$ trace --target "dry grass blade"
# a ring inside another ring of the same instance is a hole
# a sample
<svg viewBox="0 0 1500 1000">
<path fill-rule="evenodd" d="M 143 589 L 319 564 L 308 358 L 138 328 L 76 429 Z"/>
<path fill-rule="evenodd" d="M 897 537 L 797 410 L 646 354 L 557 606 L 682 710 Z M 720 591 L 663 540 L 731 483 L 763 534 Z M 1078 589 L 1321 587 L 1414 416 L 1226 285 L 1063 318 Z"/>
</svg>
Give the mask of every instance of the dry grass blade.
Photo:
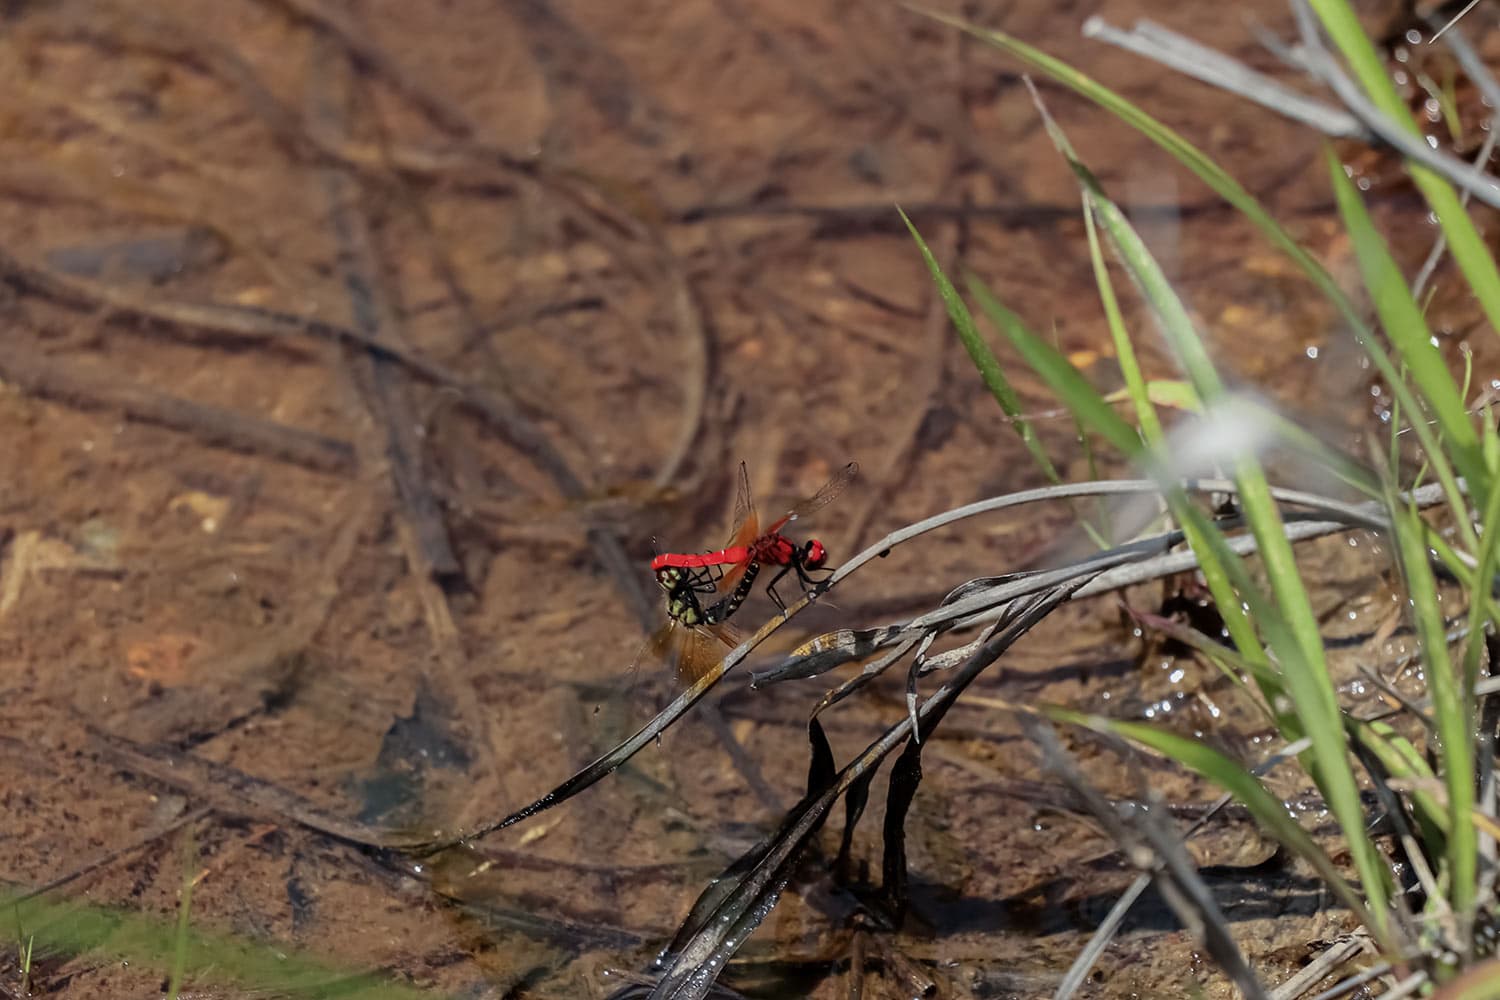
<svg viewBox="0 0 1500 1000">
<path fill-rule="evenodd" d="M 1334 138 L 1373 140 L 1373 134 L 1358 118 L 1336 107 L 1308 97 L 1224 54 L 1148 20 L 1138 20 L 1131 31 L 1124 31 L 1109 24 L 1096 14 L 1086 21 L 1082 30 L 1084 37 L 1103 41 L 1245 98 Z"/>
<path fill-rule="evenodd" d="M 489 835 L 559 805 L 588 788 L 617 769 L 676 722 L 758 646 L 822 594 L 821 589 L 808 594 L 787 609 L 786 614 L 775 616 L 677 695 L 673 701 L 655 715 L 638 731 L 574 774 L 542 797 L 502 818 L 453 835 L 438 831 L 424 846 L 426 850 L 436 851 Z"/>
<path fill-rule="evenodd" d="M 1294 976 L 1272 991 L 1272 1000 L 1296 1000 L 1312 986 L 1363 951 L 1368 939 L 1356 936 L 1338 941 L 1328 947 Z"/>
<path fill-rule="evenodd" d="M 1153 811 L 1130 802 L 1115 809 L 1080 773 L 1050 728 L 1037 719 L 1029 719 L 1027 726 L 1030 737 L 1043 749 L 1044 768 L 1064 781 L 1087 805 L 1090 812 L 1137 867 L 1152 874 L 1169 904 L 1183 924 L 1200 939 L 1244 997 L 1254 1000 L 1270 1000 L 1228 931 L 1228 924 L 1176 833 L 1164 828 Z"/>
<path fill-rule="evenodd" d="M 917 735 L 910 717 L 895 724 L 838 773 L 836 779 L 818 795 L 798 803 L 768 847 L 757 846 L 755 864 L 706 918 L 697 918 L 700 928 L 689 937 L 652 994 L 653 1000 L 701 1000 L 728 959 L 770 911 L 794 869 L 798 857 L 812 835 L 819 829 L 836 800 L 865 778 L 887 755 Z M 918 712 L 918 725 L 929 734 L 966 688 L 1028 630 L 1068 598 L 1086 581 L 1078 580 L 1052 590 L 1009 627 L 980 648 L 949 682 L 924 701 Z"/>
</svg>

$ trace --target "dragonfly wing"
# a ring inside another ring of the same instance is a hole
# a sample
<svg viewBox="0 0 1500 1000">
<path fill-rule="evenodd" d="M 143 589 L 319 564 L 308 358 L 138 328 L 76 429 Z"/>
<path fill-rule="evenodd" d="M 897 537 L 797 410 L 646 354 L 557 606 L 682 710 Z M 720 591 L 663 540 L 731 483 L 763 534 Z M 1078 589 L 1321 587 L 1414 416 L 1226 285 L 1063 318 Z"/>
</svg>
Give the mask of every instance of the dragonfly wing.
<svg viewBox="0 0 1500 1000">
<path fill-rule="evenodd" d="M 739 633 L 727 631 L 727 626 L 719 625 L 712 628 L 701 627 L 687 630 L 683 652 L 677 663 L 677 679 L 684 688 L 697 682 L 722 660 L 727 651 L 726 644 L 737 645 L 737 641 L 731 643 L 729 635 Z"/>
<path fill-rule="evenodd" d="M 742 543 L 737 542 L 746 523 L 754 519 L 754 510 L 746 464 L 743 460 L 739 465 L 736 481 L 736 493 L 729 547 Z"/>
<path fill-rule="evenodd" d="M 731 648 L 737 647 L 748 639 L 748 634 L 737 627 L 726 622 L 722 622 L 704 626 L 705 630 L 710 632 L 722 643 Z"/>
<path fill-rule="evenodd" d="M 798 503 L 789 510 L 786 515 L 768 529 L 768 533 L 778 532 L 787 522 L 810 515 L 828 504 L 838 497 L 858 475 L 858 464 L 851 461 L 814 494 Z"/>
<path fill-rule="evenodd" d="M 658 668 L 669 665 L 675 673 L 683 652 L 683 647 L 689 630 L 674 621 L 669 621 L 642 643 L 631 663 L 612 685 L 608 697 L 608 701 L 629 704 L 644 675 L 653 675 Z M 601 706 L 595 705 L 595 713 L 599 712 Z"/>
<path fill-rule="evenodd" d="M 747 548 L 759 536 L 759 523 L 752 501 L 746 463 L 742 461 L 739 466 L 738 481 L 734 513 L 735 528 L 727 548 Z M 736 587 L 748 566 L 748 561 L 742 561 L 728 568 L 718 583 L 718 593 L 728 593 Z"/>
</svg>

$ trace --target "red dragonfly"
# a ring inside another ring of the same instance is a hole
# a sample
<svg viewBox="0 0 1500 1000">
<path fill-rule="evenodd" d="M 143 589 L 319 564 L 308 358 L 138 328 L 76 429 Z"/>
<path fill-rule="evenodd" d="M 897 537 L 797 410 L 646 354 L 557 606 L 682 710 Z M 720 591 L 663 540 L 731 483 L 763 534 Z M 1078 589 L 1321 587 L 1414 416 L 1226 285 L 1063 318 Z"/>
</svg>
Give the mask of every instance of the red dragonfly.
<svg viewBox="0 0 1500 1000">
<path fill-rule="evenodd" d="M 627 675 L 633 677 L 643 663 L 667 663 L 673 667 L 678 683 L 685 687 L 697 681 L 718 661 L 724 648 L 738 646 L 743 636 L 727 622 L 747 598 L 763 565 L 783 567 L 767 588 L 778 607 L 786 607 L 773 588 L 788 573 L 795 573 L 805 589 L 816 584 L 810 573 L 823 569 L 828 556 L 822 542 L 812 538 L 799 547 L 781 532 L 792 521 L 816 511 L 837 497 L 857 474 L 857 465 L 852 462 L 815 494 L 799 503 L 762 533 L 751 498 L 746 467 L 741 462 L 734 518 L 736 527 L 727 547 L 702 554 L 663 553 L 653 558 L 652 569 L 665 593 L 669 621 L 644 643 Z"/>
<path fill-rule="evenodd" d="M 774 586 L 789 573 L 795 573 L 804 590 L 816 584 L 810 573 L 824 568 L 828 552 L 820 541 L 812 538 L 799 547 L 781 532 L 791 522 L 817 511 L 840 495 L 857 474 L 858 465 L 851 462 L 812 496 L 802 501 L 759 534 L 758 519 L 750 498 L 747 470 L 741 462 L 735 517 L 737 529 L 729 547 L 704 553 L 662 553 L 653 558 L 652 567 L 669 597 L 669 615 L 677 617 L 673 606 L 684 583 L 699 597 L 733 588 L 732 595 L 703 611 L 717 615 L 720 621 L 733 613 L 744 600 L 761 566 L 783 567 L 766 589 L 778 608 L 786 610 Z M 699 609 L 680 602 L 690 615 Z"/>
</svg>

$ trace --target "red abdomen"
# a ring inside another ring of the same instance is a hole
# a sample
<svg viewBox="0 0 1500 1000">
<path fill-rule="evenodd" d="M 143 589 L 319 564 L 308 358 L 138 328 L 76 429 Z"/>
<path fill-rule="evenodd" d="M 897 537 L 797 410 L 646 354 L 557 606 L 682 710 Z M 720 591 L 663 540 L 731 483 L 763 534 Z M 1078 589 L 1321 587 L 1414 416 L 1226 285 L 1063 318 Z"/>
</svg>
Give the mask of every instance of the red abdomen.
<svg viewBox="0 0 1500 1000">
<path fill-rule="evenodd" d="M 688 554 L 676 553 L 662 553 L 653 558 L 651 566 L 654 571 L 666 568 L 697 568 L 720 565 L 736 565 L 747 560 L 750 556 L 750 550 L 743 546 L 736 546 L 712 552 Z"/>
</svg>

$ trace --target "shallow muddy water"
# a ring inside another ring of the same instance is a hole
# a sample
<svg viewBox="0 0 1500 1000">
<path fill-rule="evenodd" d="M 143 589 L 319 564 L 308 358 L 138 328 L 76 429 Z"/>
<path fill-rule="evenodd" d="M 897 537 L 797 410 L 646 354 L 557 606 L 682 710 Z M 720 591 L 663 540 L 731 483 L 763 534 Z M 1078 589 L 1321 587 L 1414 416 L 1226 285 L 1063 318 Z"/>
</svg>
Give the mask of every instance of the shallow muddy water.
<svg viewBox="0 0 1500 1000">
<path fill-rule="evenodd" d="M 838 561 L 909 520 L 1044 481 L 964 355 L 893 205 L 903 205 L 951 274 L 973 272 L 1108 390 L 1118 385 L 1071 177 L 1045 138 L 1015 62 L 893 5 L 830 0 L 441 3 L 174 0 L 4 5 L 5 150 L 0 181 L 6 347 L 0 369 L 0 875 L 16 894 L 73 874 L 51 897 L 144 914 L 170 943 L 183 884 L 192 882 L 191 927 L 243 943 L 269 967 L 287 950 L 449 997 L 603 997 L 650 964 L 708 881 L 775 827 L 808 780 L 807 716 L 827 678 L 750 690 L 741 669 L 630 766 L 564 805 L 472 845 L 416 861 L 379 844 L 488 822 L 538 797 L 607 747 L 663 684 L 648 669 L 624 698 L 619 676 L 662 615 L 650 555 L 721 545 L 741 460 L 766 516 L 858 460 L 856 483 L 808 522 Z M 850 887 L 879 881 L 882 794 L 872 795 L 848 871 L 835 878 L 841 808 L 722 982 L 746 995 L 844 997 L 861 967 L 871 996 L 1046 997 L 1134 873 L 1049 774 L 1003 702 L 1055 701 L 1134 717 L 1171 718 L 1249 757 L 1265 753 L 1256 719 L 1206 667 L 1137 636 L 1114 595 L 1064 607 L 974 687 L 932 739 L 907 829 L 911 902 L 900 930 L 877 927 Z M 1146 142 L 1090 105 L 1044 83 L 1049 108 L 1173 274 L 1227 371 L 1338 440 L 1378 423 L 1381 400 L 1323 302 L 1235 216 Z M 1245 20 L 1288 33 L 1284 4 L 1225 5 L 1019 2 L 964 4 L 961 12 L 1065 58 L 1178 128 L 1229 169 L 1339 275 L 1353 275 L 1314 135 L 1078 35 L 1085 17 L 1151 17 L 1273 72 Z M 796 637 L 909 617 L 967 579 L 1033 566 L 1084 540 L 1066 508 L 1030 507 L 932 534 L 868 568 L 796 623 Z M 1274 983 L 1347 928 L 1344 916 L 1231 809 L 1192 843 L 1247 955 Z M 1161 901 L 1147 894 L 1082 996 L 1230 995 Z M 1369 540 L 1330 539 L 1305 550 L 1324 619 L 1369 663 L 1401 652 L 1363 646 L 1389 617 L 1388 558 Z M 25 983 L 15 958 L 0 958 L 1 996 L 156 997 L 167 964 L 41 946 Z M 1152 788 L 1191 819 L 1215 794 L 1162 764 L 1067 736 L 1084 772 L 1111 796 Z M 1415 235 L 1397 246 L 1409 266 L 1431 246 L 1422 208 L 1392 162 L 1350 147 L 1381 223 Z M 901 680 L 891 677 L 822 717 L 839 762 L 905 713 Z M 1066 479 L 1092 475 L 1071 423 L 1018 367 L 1016 386 Z M 1495 352 L 1442 269 L 1433 308 L 1451 359 L 1472 342 L 1481 375 Z M 1126 303 L 1151 378 L 1176 375 L 1133 300 Z M 253 986 L 190 976 L 183 995 L 249 997 Z M 1155 583 L 1123 595 L 1136 609 L 1157 610 L 1172 592 Z M 775 610 L 757 593 L 738 619 L 756 626 Z M 1365 5 L 1371 25 L 1394 23 L 1398 5 Z"/>
</svg>

